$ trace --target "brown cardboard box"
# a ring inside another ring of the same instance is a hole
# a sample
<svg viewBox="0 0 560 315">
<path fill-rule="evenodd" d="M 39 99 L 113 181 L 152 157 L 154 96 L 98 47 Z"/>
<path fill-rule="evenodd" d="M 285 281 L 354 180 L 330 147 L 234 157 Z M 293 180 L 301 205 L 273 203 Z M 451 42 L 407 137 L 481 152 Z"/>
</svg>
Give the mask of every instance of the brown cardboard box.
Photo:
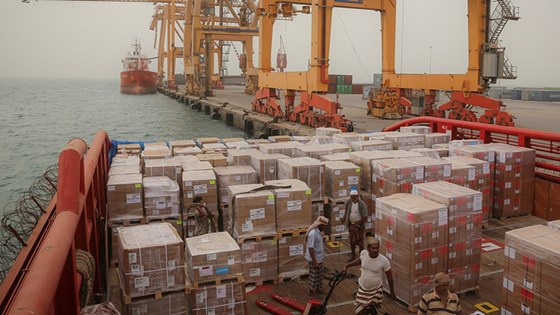
<svg viewBox="0 0 560 315">
<path fill-rule="evenodd" d="M 214 167 L 223 166 L 227 166 L 227 158 L 221 153 L 210 153 L 206 154 L 198 154 L 197 157 L 200 161 L 208 161 Z"/>
<path fill-rule="evenodd" d="M 333 143 L 343 144 L 348 146 L 349 148 L 351 144 L 353 142 L 361 141 L 355 133 L 347 132 L 345 133 L 337 133 L 332 135 L 333 141 Z"/>
<path fill-rule="evenodd" d="M 447 182 L 440 181 L 438 182 L 432 182 L 428 183 L 414 184 L 412 190 L 413 194 L 447 205 L 449 209 L 449 217 L 470 212 L 475 212 L 482 211 L 482 194 L 474 190 Z"/>
<path fill-rule="evenodd" d="M 283 142 L 292 141 L 291 136 L 281 135 L 283 136 L 273 136 L 269 137 L 270 141 L 275 142 Z"/>
<path fill-rule="evenodd" d="M 421 153 L 423 155 L 422 156 L 440 160 L 439 159 L 442 157 L 442 153 L 443 151 L 443 156 L 447 156 L 446 150 L 437 149 L 421 148 L 415 148 L 417 149 L 412 149 L 409 151 Z"/>
<path fill-rule="evenodd" d="M 424 135 L 422 134 L 403 132 L 398 133 L 386 134 L 384 140 L 389 141 L 393 144 L 393 149 L 398 150 L 408 150 L 416 148 L 424 148 Z"/>
<path fill-rule="evenodd" d="M 245 140 L 244 138 L 238 137 L 232 137 L 230 138 L 223 138 L 221 139 L 221 143 L 225 143 L 223 144 L 230 142 L 240 142 Z"/>
<path fill-rule="evenodd" d="M 221 141 L 220 138 L 214 137 L 203 137 L 201 138 L 197 138 L 195 141 L 198 146 L 201 147 L 205 144 L 214 143 L 218 143 Z"/>
<path fill-rule="evenodd" d="M 305 248 L 306 244 L 305 237 L 305 233 L 298 236 L 280 236 L 278 243 L 279 276 L 280 280 L 305 275 L 309 273 L 308 263 L 305 257 Z"/>
<path fill-rule="evenodd" d="M 174 149 L 174 153 L 173 151 L 174 156 L 184 156 L 191 155 L 195 156 L 202 153 L 202 150 L 198 147 L 187 147 L 183 148 L 178 148 Z"/>
<path fill-rule="evenodd" d="M 420 157 L 418 158 L 408 159 L 404 159 L 420 165 L 424 166 L 424 180 L 428 182 L 432 181 L 445 180 L 449 180 L 451 176 L 451 163 L 443 160 L 430 158 L 431 157 Z"/>
<path fill-rule="evenodd" d="M 276 228 L 278 231 L 308 227 L 312 222 L 312 214 L 311 189 L 302 181 L 294 179 L 286 179 L 284 180 L 266 181 L 264 185 L 269 185 L 281 187 L 285 186 L 290 188 L 277 188 L 273 189 L 275 197 L 276 209 Z"/>
<path fill-rule="evenodd" d="M 206 161 L 194 161 L 192 162 L 182 163 L 182 167 L 183 171 L 188 171 L 207 170 L 213 170 L 214 168 L 210 162 Z"/>
<path fill-rule="evenodd" d="M 208 315 L 212 314 L 217 315 L 229 315 L 233 314 L 238 315 L 243 315 L 247 314 L 246 305 L 247 301 L 245 291 L 245 283 L 227 280 L 218 285 L 212 284 L 205 285 L 198 288 L 192 288 L 189 301 L 189 308 L 192 315 Z"/>
<path fill-rule="evenodd" d="M 466 265 L 479 265 L 481 260 L 481 238 L 476 238 L 463 241 L 450 243 L 448 250 L 448 260 L 447 269 L 454 269 L 461 268 Z"/>
<path fill-rule="evenodd" d="M 194 147 L 196 146 L 195 142 L 192 140 L 176 140 L 174 141 L 169 141 L 169 146 L 173 156 L 174 156 L 178 155 L 176 153 L 177 149 L 183 148 Z"/>
<path fill-rule="evenodd" d="M 154 147 L 150 148 L 146 148 L 141 154 L 142 159 L 145 163 L 146 160 L 155 159 L 167 159 L 171 158 L 171 151 L 166 147 L 160 147 L 162 148 L 157 147 Z"/>
<path fill-rule="evenodd" d="M 314 146 L 318 145 L 322 145 L 333 144 L 334 142 L 332 137 L 330 136 L 321 136 L 317 135 L 311 138 L 311 140 L 305 145 L 314 145 Z"/>
<path fill-rule="evenodd" d="M 257 149 L 258 151 L 258 145 L 252 145 L 245 141 L 235 141 L 233 142 L 224 142 L 225 146 L 229 149 Z"/>
<path fill-rule="evenodd" d="M 142 150 L 140 144 L 121 144 L 117 145 L 117 153 L 122 154 L 133 156 L 140 156 Z"/>
<path fill-rule="evenodd" d="M 118 166 L 112 166 L 109 170 L 109 176 L 120 175 L 126 175 L 141 174 L 140 166 L 139 165 L 129 166 L 120 166 L 116 165 Z"/>
<path fill-rule="evenodd" d="M 203 145 L 202 150 L 205 154 L 208 153 L 226 153 L 227 151 L 227 147 L 222 143 L 208 143 Z"/>
<path fill-rule="evenodd" d="M 327 127 L 318 127 L 320 128 L 316 128 L 315 133 L 316 131 L 316 136 L 327 136 L 331 137 L 335 134 L 338 134 L 342 132 L 340 129 Z"/>
<path fill-rule="evenodd" d="M 228 187 L 235 185 L 256 184 L 258 180 L 257 172 L 250 166 L 227 166 L 225 167 L 218 167 L 214 168 L 218 182 L 218 197 L 220 203 L 227 203 L 230 201 L 228 197 Z"/>
<path fill-rule="evenodd" d="M 476 177 L 476 168 L 473 166 L 459 162 L 451 160 L 451 176 L 449 179 L 450 182 L 455 184 L 461 186 L 474 189 Z"/>
<path fill-rule="evenodd" d="M 158 176 L 156 177 L 144 177 L 143 181 L 144 191 L 144 206 L 146 218 L 151 219 L 178 218 L 179 216 L 180 200 L 180 190 L 177 181 L 164 176 Z"/>
<path fill-rule="evenodd" d="M 140 167 L 140 160 L 139 156 L 131 156 L 118 154 L 112 159 L 111 166 L 112 167 L 116 167 L 133 166 Z"/>
<path fill-rule="evenodd" d="M 342 153 L 338 153 L 327 155 L 325 155 L 321 156 L 321 161 L 345 161 L 350 162 L 350 152 L 344 152 Z"/>
<path fill-rule="evenodd" d="M 391 142 L 382 140 L 377 140 L 373 139 L 375 140 L 359 141 L 351 143 L 351 147 L 352 151 L 372 151 L 376 150 L 381 151 L 389 151 L 393 150 L 393 147 Z"/>
<path fill-rule="evenodd" d="M 290 157 L 295 157 L 296 155 L 297 148 L 304 145 L 302 143 L 295 141 L 285 141 L 287 142 L 271 143 L 265 143 L 259 145 L 259 149 L 262 153 L 269 154 L 282 154 L 286 155 Z"/>
<path fill-rule="evenodd" d="M 412 183 L 422 181 L 424 180 L 424 174 L 425 170 L 424 166 L 407 159 L 382 159 L 372 161 L 372 170 L 375 175 L 393 183 Z M 423 159 L 425 158 L 418 157 L 415 159 Z"/>
<path fill-rule="evenodd" d="M 206 204 L 206 206 L 212 213 L 217 214 L 218 212 L 218 193 L 216 176 L 213 170 L 204 170 L 200 171 L 187 171 L 183 173 L 183 195 L 184 209 L 186 213 L 189 206 L 193 204 L 194 197 L 201 196 Z"/>
<path fill-rule="evenodd" d="M 451 279 L 450 288 L 452 292 L 458 293 L 471 291 L 475 290 L 479 288 L 480 270 L 480 264 L 465 265 L 466 263 L 456 268 L 450 269 L 448 273 Z"/>
<path fill-rule="evenodd" d="M 187 271 L 191 283 L 204 282 L 210 280 L 214 280 L 218 277 L 229 277 L 242 274 L 241 258 L 241 251 L 235 240 L 226 232 L 217 232 L 189 238 L 186 239 Z"/>
<path fill-rule="evenodd" d="M 117 222 L 133 221 L 142 219 L 144 217 L 143 206 L 142 175 L 138 174 L 131 175 L 119 175 L 109 176 L 107 184 L 107 208 L 109 221 L 114 223 Z"/>
<path fill-rule="evenodd" d="M 260 151 L 256 149 L 228 149 L 227 158 L 227 162 L 229 166 L 250 165 L 251 165 L 251 155 L 254 155 L 260 153 Z"/>
<path fill-rule="evenodd" d="M 448 144 L 451 140 L 451 134 L 441 133 L 429 133 L 424 135 L 425 139 L 425 147 L 428 148 L 433 148 L 434 143 L 435 144 Z"/>
<path fill-rule="evenodd" d="M 264 186 L 261 184 L 251 184 L 247 185 L 233 185 L 228 187 L 229 210 L 231 210 L 231 214 L 233 225 L 233 234 L 238 238 L 244 238 L 262 235 L 270 235 L 276 233 L 276 217 L 275 198 L 274 193 L 270 190 L 258 190 Z"/>
<path fill-rule="evenodd" d="M 311 200 L 322 200 L 325 196 L 325 166 L 319 160 L 307 157 L 300 157 L 302 158 L 284 159 L 278 160 L 278 179 L 299 179 L 308 185 L 311 190 Z"/>
<path fill-rule="evenodd" d="M 489 147 L 480 145 L 463 145 L 461 146 L 450 146 L 450 156 L 462 156 L 467 157 L 474 158 L 486 161 L 490 163 L 495 163 L 495 150 Z"/>
<path fill-rule="evenodd" d="M 468 213 L 460 214 L 453 216 L 449 216 L 449 243 L 462 242 L 464 241 L 482 237 L 482 230 L 483 214 L 480 212 L 470 212 Z"/>
<path fill-rule="evenodd" d="M 160 150 L 163 148 L 168 148 L 167 143 L 163 141 L 156 141 L 158 142 L 153 142 L 145 143 L 144 146 L 145 150 Z"/>
<path fill-rule="evenodd" d="M 257 152 L 250 156 L 250 165 L 257 171 L 258 177 L 258 182 L 263 183 L 270 180 L 277 180 L 278 159 L 286 159 L 290 157 L 282 154 L 264 154 Z"/>
<path fill-rule="evenodd" d="M 264 238 L 259 241 L 253 240 L 245 240 L 241 245 L 241 250 L 243 270 L 243 277 L 247 283 L 257 283 L 272 280 L 276 280 L 278 276 L 278 243 L 277 236 L 276 235 Z"/>
<path fill-rule="evenodd" d="M 432 130 L 429 126 L 403 126 L 398 130 L 402 133 L 410 133 L 425 134 L 423 135 L 429 134 L 433 131 Z"/>
<path fill-rule="evenodd" d="M 119 246 L 118 258 L 119 262 L 119 275 L 121 287 L 125 296 L 130 297 L 136 297 L 150 295 L 159 292 L 167 292 L 179 290 L 185 288 L 184 244 L 174 227 L 168 223 L 157 223 L 145 225 L 117 227 Z"/>
<path fill-rule="evenodd" d="M 158 315 L 181 314 L 189 314 L 189 309 L 187 303 L 188 296 L 182 290 L 177 292 L 172 292 L 162 295 L 162 297 L 158 299 L 152 296 L 150 296 L 143 298 L 134 299 L 131 304 L 126 305 L 127 314 L 132 315 Z"/>
<path fill-rule="evenodd" d="M 326 227 L 325 234 L 330 236 L 335 239 L 342 238 L 349 238 L 349 233 L 348 226 L 343 222 L 340 221 L 344 216 L 346 210 L 345 207 L 345 203 L 339 202 L 334 204 L 330 203 L 324 205 L 324 215 L 329 219 L 329 223 Z"/>
<path fill-rule="evenodd" d="M 338 153 L 350 152 L 350 147 L 342 144 L 332 143 L 334 144 L 314 145 L 308 145 L 297 147 L 296 152 L 296 157 L 309 157 L 317 159 L 321 159 L 322 155 L 328 155 Z"/>
<path fill-rule="evenodd" d="M 200 162 L 196 156 L 192 155 L 187 155 L 183 156 L 174 156 L 173 159 L 182 166 L 185 163 Z"/>
<path fill-rule="evenodd" d="M 176 181 L 180 181 L 180 178 L 182 169 L 181 164 L 172 158 L 166 159 L 146 160 L 144 170 L 144 176 L 148 177 L 159 176 L 165 176 L 171 179 Z"/>
<path fill-rule="evenodd" d="M 324 163 L 326 172 L 326 188 L 325 193 L 327 197 L 340 201 L 349 199 L 350 190 L 354 189 L 360 191 L 360 186 L 361 168 L 352 163 L 343 161 L 330 161 Z"/>
</svg>

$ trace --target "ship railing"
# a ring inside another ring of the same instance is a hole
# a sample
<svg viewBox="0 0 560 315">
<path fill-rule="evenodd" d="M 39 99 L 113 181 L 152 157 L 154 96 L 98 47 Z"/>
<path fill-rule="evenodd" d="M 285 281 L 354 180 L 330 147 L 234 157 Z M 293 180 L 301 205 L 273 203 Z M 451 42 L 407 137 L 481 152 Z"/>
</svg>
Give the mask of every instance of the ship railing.
<svg viewBox="0 0 560 315">
<path fill-rule="evenodd" d="M 106 131 L 99 131 L 89 149 L 85 141 L 78 139 L 72 139 L 58 157 L 59 173 L 57 191 L 26 243 L 0 287 L 0 309 L 2 314 L 80 314 L 80 288 L 83 277 L 77 272 L 76 255 L 77 249 L 89 253 L 95 262 L 95 270 L 93 274 L 93 294 L 102 294 L 101 259 L 105 255 L 100 252 L 104 247 L 104 226 L 100 223 L 106 216 L 106 184 L 108 175 L 110 142 Z"/>
<path fill-rule="evenodd" d="M 409 126 L 418 124 L 430 126 L 433 132 L 450 133 L 453 140 L 458 139 L 481 139 L 485 143 L 503 143 L 522 147 L 531 148 L 536 151 L 536 164 L 535 173 L 537 177 L 560 184 L 560 133 L 543 131 L 514 127 L 501 126 L 497 125 L 448 119 L 423 116 L 404 120 L 383 129 L 383 131 L 395 131 L 404 126 Z"/>
</svg>

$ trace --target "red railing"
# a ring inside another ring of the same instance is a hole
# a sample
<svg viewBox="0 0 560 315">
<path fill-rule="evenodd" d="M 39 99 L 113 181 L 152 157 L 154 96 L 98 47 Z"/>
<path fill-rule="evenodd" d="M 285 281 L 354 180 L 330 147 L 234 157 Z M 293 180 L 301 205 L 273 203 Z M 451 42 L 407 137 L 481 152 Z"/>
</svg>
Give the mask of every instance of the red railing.
<svg viewBox="0 0 560 315">
<path fill-rule="evenodd" d="M 503 143 L 536 149 L 536 175 L 541 178 L 560 183 L 560 133 L 543 131 L 513 127 L 500 126 L 496 125 L 423 116 L 405 120 L 385 128 L 384 131 L 393 131 L 397 130 L 402 126 L 408 126 L 418 124 L 429 125 L 434 132 L 450 132 L 452 139 L 480 139 L 487 143 L 494 142 Z"/>
<path fill-rule="evenodd" d="M 86 143 L 80 139 L 73 139 L 59 155 L 57 195 L 53 198 L 0 287 L 0 308 L 3 314 L 80 314 L 79 290 L 82 278 L 76 270 L 76 250 L 81 249 L 91 254 L 95 260 L 94 293 L 102 293 L 100 270 L 101 257 L 100 244 L 104 239 L 103 227 L 100 223 L 106 212 L 106 185 L 109 166 L 108 153 L 110 146 L 108 135 L 103 131 L 99 131 L 88 151 Z"/>
</svg>

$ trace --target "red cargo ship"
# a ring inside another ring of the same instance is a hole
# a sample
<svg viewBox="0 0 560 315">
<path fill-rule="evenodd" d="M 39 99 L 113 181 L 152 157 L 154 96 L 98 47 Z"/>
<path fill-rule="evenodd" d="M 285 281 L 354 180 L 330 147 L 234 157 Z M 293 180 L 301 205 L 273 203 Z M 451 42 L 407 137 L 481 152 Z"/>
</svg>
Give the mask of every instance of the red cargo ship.
<svg viewBox="0 0 560 315">
<path fill-rule="evenodd" d="M 147 94 L 156 93 L 157 87 L 157 73 L 148 70 L 148 66 L 150 62 L 149 58 L 143 55 L 141 51 L 141 44 L 136 40 L 132 45 L 132 49 L 122 61 L 124 71 L 121 72 L 120 79 L 121 93 L 126 94 Z"/>
</svg>

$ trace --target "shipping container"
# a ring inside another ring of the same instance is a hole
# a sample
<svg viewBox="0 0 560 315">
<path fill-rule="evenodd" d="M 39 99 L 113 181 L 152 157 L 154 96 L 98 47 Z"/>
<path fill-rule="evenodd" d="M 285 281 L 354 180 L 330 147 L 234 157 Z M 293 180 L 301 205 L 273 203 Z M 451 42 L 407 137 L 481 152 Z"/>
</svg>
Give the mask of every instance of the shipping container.
<svg viewBox="0 0 560 315">
<path fill-rule="evenodd" d="M 351 85 L 351 94 L 362 94 L 364 86 L 365 85 Z"/>
<path fill-rule="evenodd" d="M 351 94 L 352 90 L 352 85 L 339 84 L 338 86 L 337 84 L 337 93 L 340 94 Z"/>
<path fill-rule="evenodd" d="M 352 75 L 345 75 L 344 78 L 344 84 L 347 85 L 352 85 L 353 80 Z"/>
<path fill-rule="evenodd" d="M 344 85 L 345 83 L 345 75 L 337 75 L 337 82 L 336 80 L 337 85 Z"/>
<path fill-rule="evenodd" d="M 510 93 L 510 99 L 515 100 L 521 100 L 522 92 L 522 90 L 518 89 L 512 89 Z"/>
</svg>

